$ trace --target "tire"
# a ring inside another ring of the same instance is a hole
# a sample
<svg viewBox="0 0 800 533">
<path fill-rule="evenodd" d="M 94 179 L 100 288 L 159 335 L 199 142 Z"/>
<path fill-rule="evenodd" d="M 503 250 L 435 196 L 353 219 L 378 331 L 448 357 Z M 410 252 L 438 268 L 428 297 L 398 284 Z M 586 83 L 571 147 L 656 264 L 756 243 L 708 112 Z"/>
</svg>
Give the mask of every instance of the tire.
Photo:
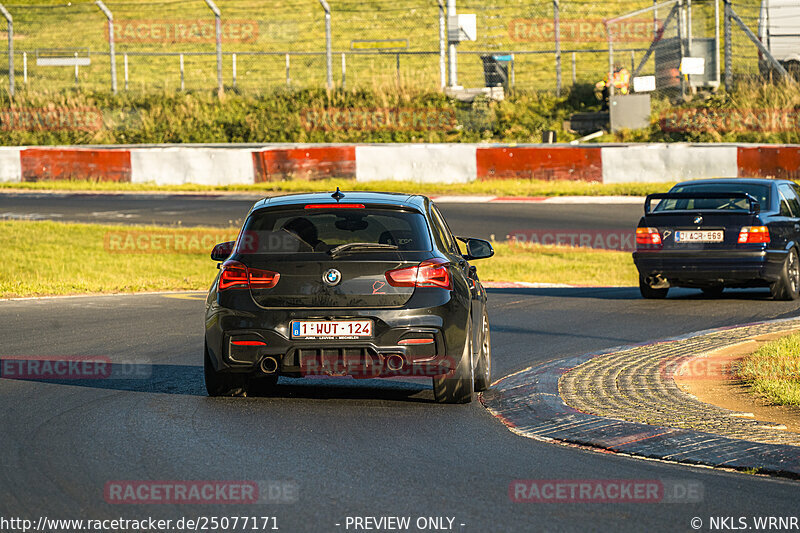
<svg viewBox="0 0 800 533">
<path fill-rule="evenodd" d="M 439 403 L 462 404 L 472 402 L 474 394 L 474 367 L 472 359 L 472 338 L 471 327 L 466 330 L 466 340 L 464 349 L 455 369 L 446 375 L 433 378 L 433 387 L 435 400 Z"/>
<path fill-rule="evenodd" d="M 487 312 L 484 309 L 482 321 L 482 325 L 481 348 L 475 374 L 475 392 L 482 392 L 488 390 L 491 384 L 491 341 L 489 321 Z"/>
<path fill-rule="evenodd" d="M 208 395 L 213 397 L 222 396 L 247 396 L 247 377 L 234 374 L 218 372 L 214 368 L 206 345 L 204 351 L 204 372 L 205 384 Z"/>
<path fill-rule="evenodd" d="M 724 290 L 724 285 L 712 285 L 714 286 L 702 287 L 701 289 L 704 295 L 708 297 L 717 298 L 723 294 Z"/>
<path fill-rule="evenodd" d="M 657 289 L 652 288 L 645 282 L 644 277 L 640 275 L 639 280 L 639 285 L 641 296 L 646 299 L 662 299 L 666 298 L 669 288 Z"/>
<path fill-rule="evenodd" d="M 800 263 L 796 248 L 791 248 L 787 257 L 781 270 L 780 276 L 778 280 L 772 284 L 770 288 L 773 299 L 787 301 L 796 300 L 800 295 Z"/>
</svg>

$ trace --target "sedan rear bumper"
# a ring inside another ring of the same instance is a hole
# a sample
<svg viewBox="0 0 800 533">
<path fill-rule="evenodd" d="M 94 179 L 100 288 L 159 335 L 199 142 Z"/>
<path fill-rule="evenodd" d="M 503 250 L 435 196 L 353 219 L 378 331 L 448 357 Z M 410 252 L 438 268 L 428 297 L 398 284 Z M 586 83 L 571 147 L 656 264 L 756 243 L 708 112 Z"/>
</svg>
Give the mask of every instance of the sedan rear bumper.
<svg viewBox="0 0 800 533">
<path fill-rule="evenodd" d="M 712 283 L 722 283 L 730 285 L 765 285 L 775 281 L 779 278 L 788 250 L 762 250 L 725 250 L 719 251 L 697 250 L 668 250 L 638 251 L 633 253 L 634 262 L 640 274 L 646 276 L 659 274 L 664 277 L 674 286 L 691 286 Z"/>
</svg>

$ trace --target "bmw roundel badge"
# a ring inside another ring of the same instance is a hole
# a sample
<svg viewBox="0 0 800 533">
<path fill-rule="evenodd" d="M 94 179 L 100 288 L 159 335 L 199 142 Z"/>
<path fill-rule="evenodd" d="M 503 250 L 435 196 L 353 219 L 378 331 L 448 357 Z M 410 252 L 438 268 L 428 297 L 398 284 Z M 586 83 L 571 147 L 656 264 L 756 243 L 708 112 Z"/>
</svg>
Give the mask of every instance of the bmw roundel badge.
<svg viewBox="0 0 800 533">
<path fill-rule="evenodd" d="M 328 270 L 324 273 L 322 278 L 324 283 L 330 286 L 334 286 L 338 284 L 341 280 L 341 272 L 334 268 Z"/>
</svg>

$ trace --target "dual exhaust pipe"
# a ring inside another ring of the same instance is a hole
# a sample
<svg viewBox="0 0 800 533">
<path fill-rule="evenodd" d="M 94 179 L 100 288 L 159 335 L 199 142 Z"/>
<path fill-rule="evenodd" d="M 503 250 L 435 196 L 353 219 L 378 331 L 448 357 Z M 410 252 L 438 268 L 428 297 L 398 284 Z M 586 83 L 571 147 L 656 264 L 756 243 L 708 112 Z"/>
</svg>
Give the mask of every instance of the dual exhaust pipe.
<svg viewBox="0 0 800 533">
<path fill-rule="evenodd" d="M 275 357 L 267 356 L 262 359 L 259 365 L 259 367 L 262 373 L 269 375 L 275 374 L 279 368 L 279 362 Z M 406 362 L 403 356 L 399 354 L 393 354 L 386 356 L 385 365 L 387 369 L 394 372 L 399 371 L 405 366 Z"/>
</svg>

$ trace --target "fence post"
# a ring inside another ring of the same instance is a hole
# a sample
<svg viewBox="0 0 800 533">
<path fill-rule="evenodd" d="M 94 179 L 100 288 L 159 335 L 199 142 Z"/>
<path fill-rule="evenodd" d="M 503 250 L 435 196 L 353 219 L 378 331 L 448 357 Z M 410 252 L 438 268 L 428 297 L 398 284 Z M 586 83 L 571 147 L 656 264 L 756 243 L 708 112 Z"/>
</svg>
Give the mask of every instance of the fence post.
<svg viewBox="0 0 800 533">
<path fill-rule="evenodd" d="M 222 48 L 221 37 L 222 33 L 221 28 L 221 12 L 213 1 L 214 0 L 205 0 L 205 1 L 214 14 L 215 18 L 216 53 L 217 57 L 217 70 L 218 94 L 220 95 L 224 92 L 223 83 L 222 60 Z"/>
<path fill-rule="evenodd" d="M 572 85 L 574 86 L 576 83 L 576 53 L 572 51 L 571 55 L 572 71 Z"/>
<path fill-rule="evenodd" d="M 129 74 L 128 59 L 128 55 L 126 52 L 123 57 L 124 63 L 124 90 L 127 91 L 129 86 Z"/>
<path fill-rule="evenodd" d="M 331 13 L 330 6 L 326 0 L 319 0 L 319 1 L 325 12 L 326 51 L 326 60 L 327 82 L 327 86 L 329 90 L 333 90 L 332 59 L 332 46 L 331 39 L 332 41 L 331 28 Z"/>
<path fill-rule="evenodd" d="M 458 32 L 458 28 L 454 29 L 450 27 L 452 23 L 457 23 L 457 19 L 456 0 L 447 0 L 448 44 L 449 72 L 448 85 L 452 88 L 458 86 L 457 59 L 457 41 L 452 40 L 452 34 Z"/>
<path fill-rule="evenodd" d="M 683 47 L 685 28 L 684 29 L 685 13 L 683 0 L 678 0 L 677 23 L 677 32 L 679 56 L 679 65 L 681 64 L 684 56 L 684 45 Z M 686 93 L 685 75 L 681 72 L 679 72 L 681 97 L 685 97 Z"/>
<path fill-rule="evenodd" d="M 731 9 L 730 0 L 724 0 L 724 37 L 725 43 L 724 47 L 725 75 L 725 88 L 728 93 L 732 90 L 732 44 L 731 39 L 732 35 L 731 28 Z"/>
<path fill-rule="evenodd" d="M 237 83 L 237 57 L 236 53 L 232 53 L 232 85 L 234 89 L 236 89 Z"/>
<path fill-rule="evenodd" d="M 608 68 L 607 79 L 609 94 L 609 105 L 610 103 L 610 99 L 614 94 L 614 89 L 615 89 L 613 81 L 614 66 L 613 49 L 613 40 L 610 27 L 607 20 L 604 23 L 607 35 L 608 45 Z"/>
<path fill-rule="evenodd" d="M 180 91 L 184 91 L 185 87 L 184 80 L 184 57 L 183 53 L 179 54 L 180 77 Z"/>
<path fill-rule="evenodd" d="M 9 93 L 12 98 L 15 94 L 14 61 L 13 34 L 13 19 L 11 15 L 4 6 L 0 3 L 0 13 L 6 18 L 8 26 L 8 51 L 9 73 Z"/>
<path fill-rule="evenodd" d="M 117 75 L 116 70 L 115 47 L 114 30 L 113 15 L 101 0 L 96 0 L 95 3 L 107 18 L 108 30 L 110 60 L 112 93 L 117 94 Z"/>
<path fill-rule="evenodd" d="M 285 57 L 286 77 L 286 84 L 287 88 L 291 88 L 290 69 L 290 54 L 286 53 Z"/>
<path fill-rule="evenodd" d="M 443 89 L 446 87 L 446 33 L 445 6 L 442 0 L 437 0 L 439 8 L 439 49 L 440 55 L 439 59 L 440 77 L 440 88 Z"/>
<path fill-rule="evenodd" d="M 341 59 L 342 81 L 342 89 L 345 89 L 346 85 L 346 57 L 344 51 L 341 55 Z"/>
<path fill-rule="evenodd" d="M 559 0 L 553 0 L 554 20 L 555 55 L 556 65 L 556 96 L 560 98 L 562 83 L 561 60 L 561 49 L 560 26 L 560 11 Z"/>
</svg>

